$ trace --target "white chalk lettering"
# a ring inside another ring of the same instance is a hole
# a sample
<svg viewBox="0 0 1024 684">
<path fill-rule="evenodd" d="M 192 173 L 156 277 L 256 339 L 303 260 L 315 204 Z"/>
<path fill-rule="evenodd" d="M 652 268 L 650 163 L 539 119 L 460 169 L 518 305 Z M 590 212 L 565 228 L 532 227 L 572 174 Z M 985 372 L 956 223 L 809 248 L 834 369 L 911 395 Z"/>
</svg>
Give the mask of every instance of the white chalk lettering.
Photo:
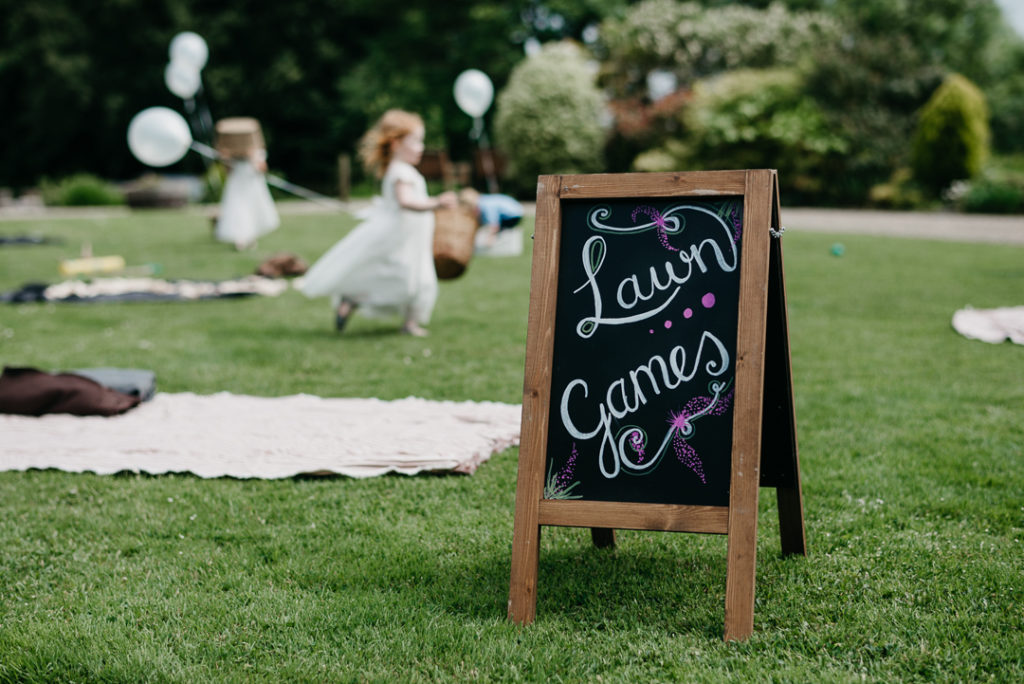
<svg viewBox="0 0 1024 684">
<path fill-rule="evenodd" d="M 675 298 L 694 273 L 694 266 L 702 274 L 709 273 L 709 263 L 714 263 L 722 272 L 734 272 L 738 265 L 738 252 L 729 229 L 719 216 L 697 207 L 686 207 L 713 216 L 722 230 L 716 233 L 714 238 L 709 237 L 672 253 L 678 264 L 666 259 L 660 267 L 650 266 L 645 283 L 637 273 L 630 273 L 620 280 L 615 290 L 615 301 L 623 315 L 606 315 L 598 275 L 605 263 L 608 251 L 605 239 L 599 235 L 592 236 L 584 243 L 581 258 L 586 279 L 584 283 L 574 290 L 573 295 L 589 289 L 593 302 L 593 313 L 580 319 L 576 327 L 577 334 L 584 339 L 592 337 L 601 325 L 624 325 L 652 318 L 664 310 Z M 710 250 L 710 260 L 705 260 L 705 254 Z"/>
<path fill-rule="evenodd" d="M 585 441 L 600 436 L 601 442 L 598 456 L 600 471 L 608 479 L 618 476 L 626 456 L 621 447 L 622 440 L 615 437 L 613 422 L 623 420 L 647 404 L 648 398 L 641 385 L 641 377 L 645 378 L 650 392 L 659 396 L 663 389 L 672 390 L 692 380 L 702 369 L 713 377 L 721 376 L 729 367 L 731 359 L 724 343 L 709 331 L 704 331 L 694 355 L 689 359 L 685 347 L 677 345 L 668 350 L 668 363 L 663 356 L 655 354 L 648 362 L 629 371 L 627 375 L 616 379 L 607 386 L 604 402 L 597 406 L 597 426 L 589 431 L 579 429 L 572 417 L 583 412 L 582 402 L 574 398 L 575 390 L 581 387 L 583 399 L 589 398 L 589 385 L 585 380 L 578 378 L 571 380 L 561 393 L 560 413 L 563 426 L 574 438 Z"/>
</svg>

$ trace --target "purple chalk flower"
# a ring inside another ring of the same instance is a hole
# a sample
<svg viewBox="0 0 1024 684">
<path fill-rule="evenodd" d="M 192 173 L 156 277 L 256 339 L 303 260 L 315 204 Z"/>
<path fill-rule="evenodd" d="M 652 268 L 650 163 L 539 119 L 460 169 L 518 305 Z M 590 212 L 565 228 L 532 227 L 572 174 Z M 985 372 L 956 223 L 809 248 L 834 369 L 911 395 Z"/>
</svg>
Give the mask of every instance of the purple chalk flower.
<svg viewBox="0 0 1024 684">
<path fill-rule="evenodd" d="M 679 249 L 671 245 L 668 240 L 668 235 L 666 229 L 666 221 L 659 211 L 650 206 L 642 205 L 635 208 L 632 214 L 632 219 L 635 224 L 638 214 L 645 214 L 651 218 L 657 228 L 657 235 L 659 240 L 663 247 L 670 251 L 679 251 Z"/>
<path fill-rule="evenodd" d="M 730 389 L 726 395 L 720 396 L 716 404 L 714 398 L 709 396 L 695 396 L 679 411 L 670 412 L 668 421 L 673 432 L 672 441 L 673 448 L 679 461 L 697 475 L 703 484 L 707 483 L 702 460 L 694 448 L 686 441 L 686 437 L 692 432 L 692 422 L 705 415 L 720 416 L 727 411 L 732 400 L 734 390 Z"/>
</svg>

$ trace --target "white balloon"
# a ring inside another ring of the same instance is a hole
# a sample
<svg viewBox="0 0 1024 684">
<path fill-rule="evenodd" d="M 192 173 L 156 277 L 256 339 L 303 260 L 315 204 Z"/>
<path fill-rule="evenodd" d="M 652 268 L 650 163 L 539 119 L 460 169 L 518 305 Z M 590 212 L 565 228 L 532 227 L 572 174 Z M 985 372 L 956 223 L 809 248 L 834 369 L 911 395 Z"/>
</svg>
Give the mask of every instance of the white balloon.
<svg viewBox="0 0 1024 684">
<path fill-rule="evenodd" d="M 193 66 L 198 72 L 206 65 L 208 57 L 208 48 L 206 42 L 199 34 L 189 31 L 177 34 L 171 41 L 169 49 L 170 58 L 172 62 L 182 62 Z"/>
<path fill-rule="evenodd" d="M 164 76 L 165 84 L 172 93 L 183 99 L 189 99 L 195 96 L 201 84 L 200 72 L 189 63 L 180 61 L 171 61 L 165 68 Z"/>
<path fill-rule="evenodd" d="M 166 107 L 150 107 L 136 114 L 129 124 L 127 135 L 128 145 L 132 153 L 139 161 L 150 166 L 159 167 L 167 166 L 180 160 L 187 152 L 192 142 L 192 137 L 187 122 L 180 114 Z"/>
<path fill-rule="evenodd" d="M 483 115 L 491 105 L 494 92 L 493 85 L 489 77 L 483 72 L 477 69 L 470 69 L 462 72 L 457 78 L 454 85 L 454 95 L 456 102 L 460 109 L 470 116 L 475 118 Z"/>
</svg>

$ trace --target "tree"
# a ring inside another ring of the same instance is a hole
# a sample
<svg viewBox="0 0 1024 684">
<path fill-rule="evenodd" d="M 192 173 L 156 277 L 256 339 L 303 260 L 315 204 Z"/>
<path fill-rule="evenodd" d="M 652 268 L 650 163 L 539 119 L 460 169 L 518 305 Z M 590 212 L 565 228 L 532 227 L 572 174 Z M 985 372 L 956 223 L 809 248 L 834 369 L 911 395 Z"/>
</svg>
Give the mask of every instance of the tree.
<svg viewBox="0 0 1024 684">
<path fill-rule="evenodd" d="M 820 103 L 831 126 L 842 131 L 850 144 L 850 154 L 820 169 L 825 182 L 821 201 L 842 204 L 860 203 L 867 197 L 872 186 L 887 181 L 896 169 L 908 166 L 917 113 L 950 71 L 960 71 L 984 88 L 1006 81 L 1008 53 L 1014 42 L 993 0 L 949 0 L 892 2 L 888 0 L 836 0 L 834 12 L 844 28 L 840 41 L 815 48 L 807 80 L 808 93 Z M 1020 118 L 1016 115 L 1003 119 L 1010 121 Z M 1013 103 L 1012 90 L 1006 102 Z"/>
<path fill-rule="evenodd" d="M 601 125 L 603 101 L 580 51 L 570 43 L 548 44 L 541 53 L 525 60 L 513 72 L 505 89 L 499 94 L 495 124 L 495 138 L 509 158 L 509 179 L 518 191 L 535 191 L 536 177 L 541 174 L 594 172 L 601 170 L 605 133 Z"/>
<path fill-rule="evenodd" d="M 685 110 L 693 101 L 677 97 L 682 116 L 664 116 L 647 101 L 647 75 L 656 68 L 674 73 L 683 92 L 696 80 L 744 68 L 790 67 L 802 72 L 805 92 L 815 103 L 829 128 L 848 143 L 846 155 L 825 154 L 810 174 L 820 179 L 821 192 L 816 201 L 846 204 L 862 202 L 872 186 L 888 179 L 894 170 L 907 165 L 916 113 L 949 71 L 962 72 L 990 96 L 997 147 L 1024 149 L 1019 106 L 1024 100 L 1024 49 L 1021 40 L 1009 31 L 994 0 L 791 0 L 784 3 L 755 0 L 749 2 L 648 0 L 630 8 L 622 19 L 608 19 L 603 26 L 604 62 L 601 79 L 618 100 L 612 105 L 616 111 L 641 112 L 624 132 L 620 116 L 612 140 L 612 160 L 636 157 L 638 144 L 660 152 L 654 156 L 666 161 L 682 154 L 680 144 L 687 136 Z M 652 131 L 636 131 L 635 121 L 651 123 Z"/>
<path fill-rule="evenodd" d="M 469 67 L 483 68 L 500 90 L 523 53 L 523 41 L 529 36 L 575 35 L 625 0 L 606 0 L 490 3 L 483 0 L 454 0 L 442 3 L 419 0 L 299 0 L 286 3 L 209 3 L 198 0 L 48 0 L 29 3 L 0 0 L 0 94 L 0 123 L 5 143 L 0 148 L 0 185 L 31 186 L 43 175 L 62 176 L 85 170 L 109 178 L 128 178 L 147 170 L 131 157 L 124 139 L 129 120 L 141 109 L 159 104 L 182 110 L 182 102 L 167 92 L 162 79 L 170 39 L 181 30 L 200 32 L 210 47 L 210 61 L 203 73 L 205 93 L 215 118 L 245 114 L 260 119 L 268 142 L 271 167 L 302 183 L 327 191 L 332 188 L 337 153 L 350 152 L 373 119 L 389 106 L 418 110 L 426 118 L 430 145 L 449 147 L 457 158 L 469 156 L 471 120 L 458 110 L 451 93 L 456 74 Z M 542 31 L 524 20 L 543 9 L 561 18 Z M 193 155 L 171 170 L 202 170 L 201 162 Z"/>
<path fill-rule="evenodd" d="M 935 92 L 921 110 L 912 146 L 912 160 L 915 177 L 936 194 L 955 180 L 970 179 L 978 175 L 989 153 L 990 133 L 988 122 L 988 112 L 984 96 L 974 84 L 959 74 L 951 74 Z"/>
<path fill-rule="evenodd" d="M 685 133 L 661 148 L 640 156 L 636 161 L 637 170 L 664 171 L 679 169 L 778 168 L 781 188 L 791 198 L 806 202 L 822 191 L 820 170 L 830 159 L 846 154 L 849 148 L 840 131 L 830 130 L 818 105 L 805 94 L 800 73 L 791 69 L 731 71 L 696 82 L 691 100 L 685 110 Z"/>
<path fill-rule="evenodd" d="M 678 164 L 683 156 L 679 140 L 688 136 L 685 111 L 691 100 L 691 89 L 696 81 L 738 69 L 795 67 L 804 62 L 814 45 L 837 41 L 841 26 L 825 13 L 791 11 L 780 1 L 758 8 L 735 3 L 713 2 L 700 3 L 671 0 L 647 0 L 631 7 L 623 16 L 605 20 L 598 52 L 604 56 L 600 80 L 612 96 L 611 108 L 615 115 L 607 156 L 612 172 L 629 170 L 640 153 L 647 151 L 642 165 Z M 649 80 L 658 77 L 676 85 L 675 93 L 654 93 Z"/>
<path fill-rule="evenodd" d="M 708 8 L 696 2 L 679 2 L 675 0 L 646 0 L 630 8 L 622 19 L 608 19 L 602 27 L 602 44 L 606 54 L 602 70 L 602 83 L 608 86 L 616 96 L 625 97 L 645 92 L 648 73 L 658 68 L 676 75 L 681 88 L 686 88 L 695 80 L 733 69 L 795 66 L 805 59 L 812 46 L 825 42 L 835 42 L 841 33 L 838 23 L 824 13 L 790 12 L 782 3 L 773 3 L 764 9 L 732 4 Z"/>
<path fill-rule="evenodd" d="M 176 104 L 161 81 L 170 33 L 162 27 L 172 26 L 177 18 L 171 2 L 126 3 L 92 2 L 86 15 L 84 5 L 70 0 L 53 0 L 37 3 L 17 3 L 5 0 L 0 7 L 0 91 L 4 99 L 0 112 L 0 128 L 5 143 L 0 147 L 0 185 L 31 186 L 43 175 L 67 175 L 81 171 L 93 171 L 112 178 L 127 172 L 128 156 L 125 133 L 131 114 L 145 106 Z"/>
</svg>

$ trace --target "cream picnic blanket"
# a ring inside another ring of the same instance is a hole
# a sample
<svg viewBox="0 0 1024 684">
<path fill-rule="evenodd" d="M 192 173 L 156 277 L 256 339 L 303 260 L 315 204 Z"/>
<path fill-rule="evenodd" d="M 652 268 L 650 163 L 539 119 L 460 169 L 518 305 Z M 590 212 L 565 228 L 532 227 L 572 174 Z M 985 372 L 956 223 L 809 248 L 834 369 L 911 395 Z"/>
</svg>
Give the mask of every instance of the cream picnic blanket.
<svg viewBox="0 0 1024 684">
<path fill-rule="evenodd" d="M 519 442 L 521 406 L 490 402 L 432 401 L 413 397 L 392 401 L 374 399 L 324 398 L 304 394 L 273 398 L 237 395 L 223 392 L 211 395 L 157 393 L 153 399 L 124 414 L 112 417 L 80 417 L 55 413 L 38 417 L 0 415 L 0 470 L 46 469 L 107 474 L 128 470 L 147 473 L 190 472 L 200 477 L 281 478 L 310 473 L 332 473 L 361 478 L 392 472 L 411 474 L 427 471 L 451 471 L 469 473 L 496 452 Z"/>
<path fill-rule="evenodd" d="M 991 309 L 976 309 L 969 307 L 956 311 L 951 322 L 955 330 L 966 337 L 996 344 L 1001 343 L 1008 339 L 1012 342 L 1024 345 L 1024 306 L 1016 306 Z"/>
</svg>

